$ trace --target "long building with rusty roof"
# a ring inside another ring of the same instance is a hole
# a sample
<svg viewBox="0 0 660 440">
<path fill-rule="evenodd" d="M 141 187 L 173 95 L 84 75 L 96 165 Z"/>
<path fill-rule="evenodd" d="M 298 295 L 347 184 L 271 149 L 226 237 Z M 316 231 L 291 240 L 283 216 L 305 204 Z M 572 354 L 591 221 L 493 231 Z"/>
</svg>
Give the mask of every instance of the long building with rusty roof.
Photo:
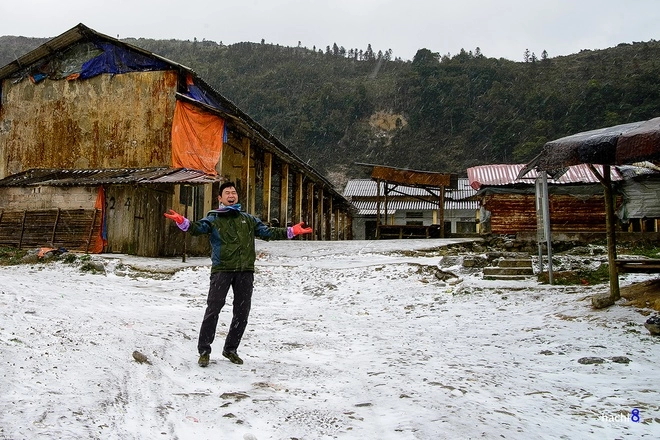
<svg viewBox="0 0 660 440">
<path fill-rule="evenodd" d="M 197 219 L 215 206 L 217 189 L 224 180 L 236 183 L 243 209 L 267 222 L 277 219 L 281 223 L 304 221 L 315 229 L 311 240 L 349 239 L 352 205 L 321 175 L 299 158 L 285 145 L 197 75 L 192 69 L 79 24 L 0 69 L 0 245 L 65 247 L 88 252 L 114 252 L 150 256 L 205 253 L 209 251 L 203 239 L 189 238 L 184 243 L 161 213 L 171 207 Z M 76 223 L 69 223 L 69 214 L 76 214 Z"/>
</svg>

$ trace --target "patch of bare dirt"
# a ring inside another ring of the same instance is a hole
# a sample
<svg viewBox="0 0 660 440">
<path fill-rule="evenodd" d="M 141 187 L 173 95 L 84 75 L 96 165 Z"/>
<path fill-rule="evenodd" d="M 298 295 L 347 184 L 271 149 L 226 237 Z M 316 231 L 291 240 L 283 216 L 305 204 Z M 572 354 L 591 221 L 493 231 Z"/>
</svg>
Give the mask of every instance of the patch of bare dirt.
<svg viewBox="0 0 660 440">
<path fill-rule="evenodd" d="M 371 115 L 369 123 L 371 127 L 375 128 L 382 131 L 389 132 L 402 128 L 408 124 L 407 120 L 400 114 L 394 114 L 390 112 L 379 111 Z"/>
<path fill-rule="evenodd" d="M 640 308 L 651 308 L 657 311 L 660 311 L 660 279 L 653 279 L 620 288 L 621 297 L 625 298 L 628 302 L 623 304 Z"/>
</svg>

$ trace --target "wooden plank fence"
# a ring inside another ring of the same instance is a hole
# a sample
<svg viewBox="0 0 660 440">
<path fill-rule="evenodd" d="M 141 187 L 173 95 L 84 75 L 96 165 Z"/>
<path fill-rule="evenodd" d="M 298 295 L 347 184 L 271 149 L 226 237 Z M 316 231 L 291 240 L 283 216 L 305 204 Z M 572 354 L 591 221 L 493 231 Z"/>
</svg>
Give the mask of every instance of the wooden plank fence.
<svg viewBox="0 0 660 440">
<path fill-rule="evenodd" d="M 616 259 L 615 262 L 619 272 L 624 273 L 660 273 L 660 259 Z"/>
<path fill-rule="evenodd" d="M 74 209 L 70 210 L 53 209 L 49 210 L 30 210 L 14 211 L 0 210 L 0 246 L 20 248 L 49 247 L 58 249 L 63 248 L 69 251 L 89 252 L 100 238 L 102 223 L 102 211 L 98 209 Z"/>
</svg>

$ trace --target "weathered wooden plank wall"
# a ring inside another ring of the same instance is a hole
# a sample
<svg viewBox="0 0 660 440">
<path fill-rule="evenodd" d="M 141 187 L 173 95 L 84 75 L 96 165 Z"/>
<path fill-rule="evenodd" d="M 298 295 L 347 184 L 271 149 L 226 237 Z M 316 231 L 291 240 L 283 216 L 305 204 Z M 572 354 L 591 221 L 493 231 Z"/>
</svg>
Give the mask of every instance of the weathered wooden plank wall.
<svg viewBox="0 0 660 440">
<path fill-rule="evenodd" d="M 0 211 L 0 246 L 9 246 L 19 248 L 41 247 L 64 248 L 69 251 L 88 252 L 100 239 L 102 223 L 102 211 L 94 209 L 82 209 L 68 210 L 52 209 L 48 210 Z"/>
<path fill-rule="evenodd" d="M 605 224 L 605 209 L 603 196 L 596 195 L 581 197 L 565 195 L 550 194 L 550 210 L 551 230 L 559 232 L 602 232 Z M 484 197 L 484 207 L 491 212 L 491 231 L 495 234 L 515 234 L 521 232 L 527 232 L 536 231 L 537 227 L 536 219 L 535 194 L 491 194 Z"/>
<path fill-rule="evenodd" d="M 175 243 L 181 241 L 180 231 L 172 226 L 162 215 L 172 206 L 173 187 L 162 185 L 139 186 L 125 185 L 114 185 L 107 188 L 106 193 L 106 210 L 107 232 L 110 239 L 106 251 L 113 253 L 121 253 L 150 256 L 170 255 L 165 244 L 171 241 Z"/>
</svg>

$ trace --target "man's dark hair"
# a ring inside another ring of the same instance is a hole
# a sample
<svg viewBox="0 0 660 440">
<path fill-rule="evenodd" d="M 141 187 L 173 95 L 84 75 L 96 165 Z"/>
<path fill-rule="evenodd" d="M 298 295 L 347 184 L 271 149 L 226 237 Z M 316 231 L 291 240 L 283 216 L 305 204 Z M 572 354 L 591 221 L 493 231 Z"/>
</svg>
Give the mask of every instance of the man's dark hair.
<svg viewBox="0 0 660 440">
<path fill-rule="evenodd" d="M 221 196 L 225 188 L 232 188 L 236 189 L 236 187 L 234 183 L 229 181 L 227 182 L 225 182 L 220 186 L 218 195 L 220 195 Z"/>
</svg>

